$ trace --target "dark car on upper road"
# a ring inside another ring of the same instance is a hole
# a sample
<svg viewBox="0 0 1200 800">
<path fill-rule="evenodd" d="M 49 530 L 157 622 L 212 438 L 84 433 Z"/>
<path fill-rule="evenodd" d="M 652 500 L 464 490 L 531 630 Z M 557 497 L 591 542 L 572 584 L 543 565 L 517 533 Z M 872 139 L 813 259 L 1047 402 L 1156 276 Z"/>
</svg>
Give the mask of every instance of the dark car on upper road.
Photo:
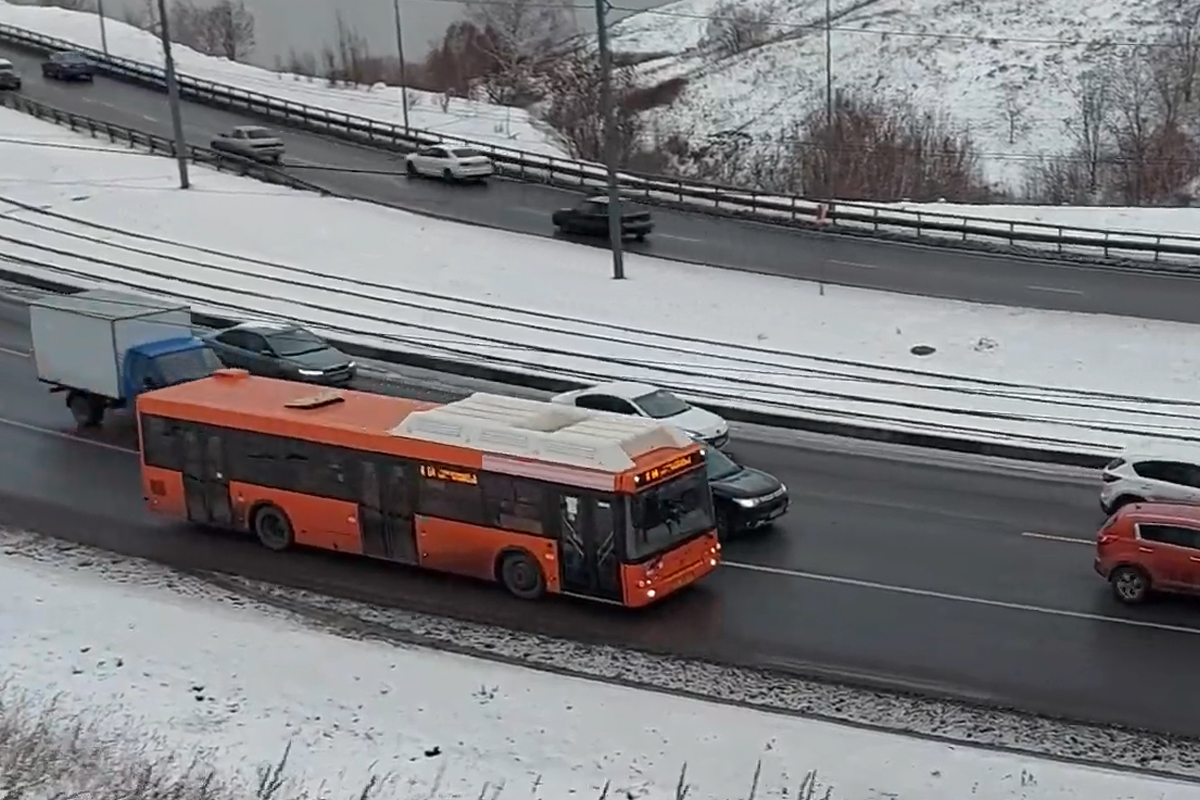
<svg viewBox="0 0 1200 800">
<path fill-rule="evenodd" d="M 552 215 L 552 221 L 558 233 L 602 237 L 607 238 L 609 234 L 609 201 L 606 196 L 600 195 L 587 198 L 575 206 L 556 210 Z M 654 227 L 650 211 L 621 207 L 621 222 L 622 238 L 631 238 L 643 242 Z"/>
<path fill-rule="evenodd" d="M 288 323 L 260 322 L 244 322 L 233 327 L 209 334 L 203 337 L 225 366 L 245 369 L 254 375 L 334 386 L 348 386 L 357 375 L 357 364 L 347 356 L 324 340 L 300 326 Z"/>
<path fill-rule="evenodd" d="M 22 87 L 22 80 L 20 75 L 16 70 L 12 62 L 7 59 L 0 58 L 0 90 L 20 90 Z"/>
<path fill-rule="evenodd" d="M 71 51 L 55 52 L 41 65 L 42 73 L 45 78 L 66 81 L 79 80 L 91 82 L 94 78 L 95 66 L 87 57 L 80 53 Z"/>
<path fill-rule="evenodd" d="M 790 500 L 786 485 L 770 474 L 741 464 L 714 446 L 706 449 L 706 467 L 713 498 L 719 536 L 723 538 L 767 527 L 788 511 Z"/>
</svg>

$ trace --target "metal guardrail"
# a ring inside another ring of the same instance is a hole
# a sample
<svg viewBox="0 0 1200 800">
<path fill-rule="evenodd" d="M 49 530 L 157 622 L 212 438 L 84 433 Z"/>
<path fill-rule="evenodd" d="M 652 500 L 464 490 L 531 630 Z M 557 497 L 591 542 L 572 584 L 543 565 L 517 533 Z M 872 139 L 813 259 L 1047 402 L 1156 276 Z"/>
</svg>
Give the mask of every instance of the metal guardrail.
<svg viewBox="0 0 1200 800">
<path fill-rule="evenodd" d="M 112 143 L 120 142 L 158 154 L 175 157 L 175 146 L 173 140 L 77 114 L 64 111 L 23 96 L 0 93 L 0 106 L 16 110 L 42 120 L 47 120 L 75 131 L 88 133 L 94 138 L 106 138 Z M 266 182 L 324 194 L 330 194 L 321 188 L 273 167 L 233 155 L 189 145 L 187 156 L 190 161 Z"/>
<path fill-rule="evenodd" d="M 1133 257 L 1158 262 L 1164 255 L 1200 259 L 1200 236 L 1145 234 L 907 210 L 860 203 L 838 203 L 828 208 L 812 198 L 778 196 L 746 189 L 636 173 L 621 173 L 621 192 L 632 199 L 729 216 L 749 218 L 772 224 L 812 226 L 826 230 L 892 238 L 917 238 L 936 244 L 1022 248 L 1038 254 L 1113 259 Z M 600 165 L 534 154 L 292 102 L 187 75 L 179 75 L 180 94 L 189 99 L 224 108 L 235 108 L 285 125 L 307 129 L 376 147 L 405 151 L 442 142 L 473 147 L 489 154 L 501 174 L 515 179 L 572 188 L 598 188 L 604 184 L 604 171 Z M 104 75 L 165 91 L 164 71 L 152 65 L 104 53 L 35 32 L 0 24 L 0 42 L 42 53 L 70 49 L 86 54 Z"/>
</svg>

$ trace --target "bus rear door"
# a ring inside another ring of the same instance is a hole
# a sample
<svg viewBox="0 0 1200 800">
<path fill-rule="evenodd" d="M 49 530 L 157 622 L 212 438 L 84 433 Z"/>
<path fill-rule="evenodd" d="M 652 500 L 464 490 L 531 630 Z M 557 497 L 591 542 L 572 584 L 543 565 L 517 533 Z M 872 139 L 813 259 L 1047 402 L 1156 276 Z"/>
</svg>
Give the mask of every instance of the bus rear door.
<svg viewBox="0 0 1200 800">
<path fill-rule="evenodd" d="M 418 561 L 415 531 L 412 477 L 401 464 L 378 464 L 372 461 L 362 461 L 361 466 L 361 496 L 358 513 L 363 555 L 416 565 Z"/>
<path fill-rule="evenodd" d="M 622 603 L 621 571 L 613 499 L 585 493 L 563 493 L 559 499 L 558 523 L 559 527 L 561 585 L 563 593 Z"/>
</svg>

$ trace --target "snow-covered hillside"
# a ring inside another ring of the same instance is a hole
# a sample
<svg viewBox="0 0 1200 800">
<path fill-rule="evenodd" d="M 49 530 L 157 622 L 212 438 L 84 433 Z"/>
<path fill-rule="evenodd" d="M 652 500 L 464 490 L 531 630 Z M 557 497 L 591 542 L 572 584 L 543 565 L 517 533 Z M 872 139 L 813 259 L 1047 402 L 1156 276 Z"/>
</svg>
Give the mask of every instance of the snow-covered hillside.
<svg viewBox="0 0 1200 800">
<path fill-rule="evenodd" d="M 1071 149 L 1064 121 L 1075 114 L 1077 76 L 1100 56 L 1120 58 L 1132 48 L 1096 45 L 1154 38 L 1157 0 L 1102 1 L 1074 0 L 833 0 L 833 80 L 835 89 L 879 98 L 909 100 L 919 108 L 944 110 L 969 131 L 985 158 L 988 178 L 1015 188 L 1035 154 L 1057 155 Z M 741 0 L 740 6 L 772 19 L 770 42 L 730 57 L 717 57 L 703 44 L 708 21 L 719 0 L 681 0 L 628 18 L 613 27 L 613 50 L 651 58 L 638 67 L 646 83 L 686 76 L 689 86 L 672 106 L 657 112 L 656 126 L 663 131 L 683 130 L 694 144 L 716 133 L 739 131 L 762 141 L 824 102 L 825 68 L 824 0 Z"/>
</svg>

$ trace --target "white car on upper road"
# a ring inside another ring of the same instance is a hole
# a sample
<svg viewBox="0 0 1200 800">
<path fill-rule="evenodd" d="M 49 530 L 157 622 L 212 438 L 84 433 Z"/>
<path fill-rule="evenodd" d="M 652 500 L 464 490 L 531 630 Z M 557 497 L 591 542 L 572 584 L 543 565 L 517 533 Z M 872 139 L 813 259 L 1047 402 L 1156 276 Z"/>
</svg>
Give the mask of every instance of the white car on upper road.
<svg viewBox="0 0 1200 800">
<path fill-rule="evenodd" d="M 1149 445 L 1128 447 L 1120 456 L 1107 464 L 1103 471 L 1100 504 L 1104 512 L 1110 514 L 1125 505 L 1140 502 L 1200 503 L 1200 448 Z"/>
<path fill-rule="evenodd" d="M 613 382 L 556 395 L 550 402 L 628 415 L 636 415 L 661 421 L 679 428 L 694 438 L 719 448 L 724 447 L 729 438 L 729 425 L 723 418 L 711 412 L 692 406 L 668 391 L 651 385 L 629 382 Z"/>
<path fill-rule="evenodd" d="M 408 155 L 406 159 L 406 171 L 410 177 L 423 176 L 440 178 L 447 181 L 471 181 L 484 182 L 494 174 L 494 164 L 485 154 L 471 148 L 446 145 L 437 145 L 419 150 Z"/>
</svg>

